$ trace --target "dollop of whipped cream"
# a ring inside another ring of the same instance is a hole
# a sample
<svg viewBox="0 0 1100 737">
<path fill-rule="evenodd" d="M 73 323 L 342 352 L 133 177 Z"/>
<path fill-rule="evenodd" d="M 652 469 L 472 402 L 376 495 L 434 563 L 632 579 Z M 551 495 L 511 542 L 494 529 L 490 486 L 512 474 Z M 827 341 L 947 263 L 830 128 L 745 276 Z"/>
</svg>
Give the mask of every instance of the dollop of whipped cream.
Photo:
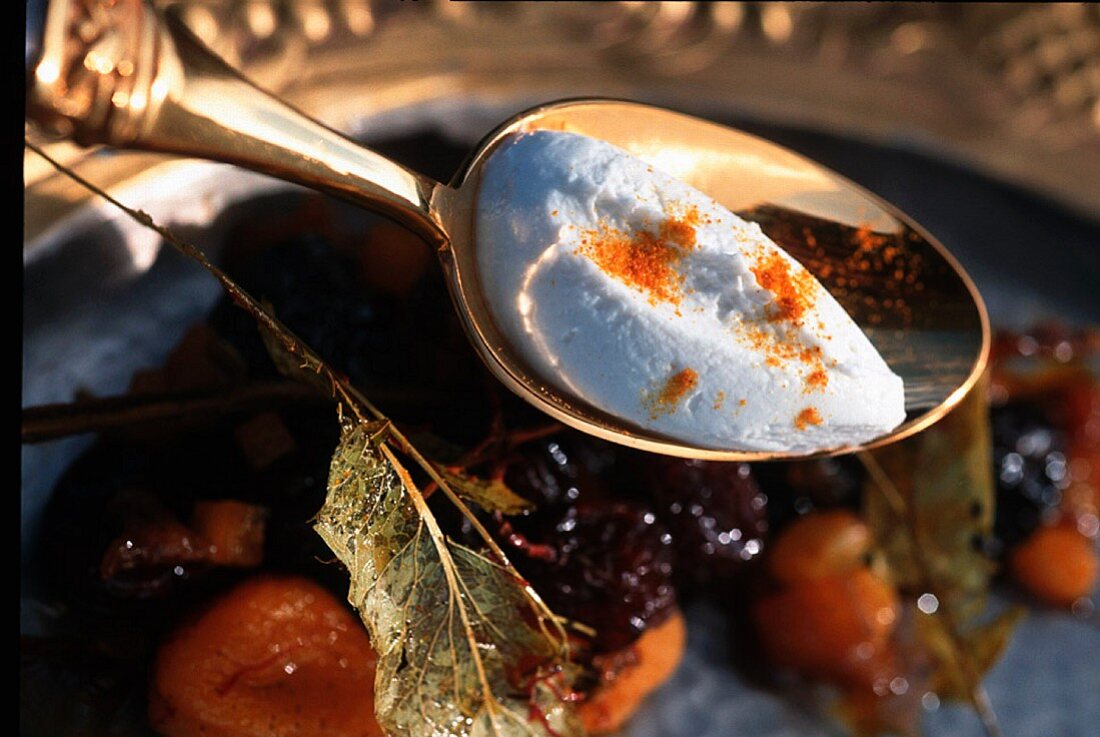
<svg viewBox="0 0 1100 737">
<path fill-rule="evenodd" d="M 866 442 L 893 429 L 905 419 L 903 385 L 849 315 L 805 268 L 765 236 L 757 224 L 745 221 L 699 191 L 606 142 L 564 131 L 518 133 L 492 152 L 483 172 L 476 223 L 482 286 L 499 327 L 542 379 L 611 414 L 651 431 L 692 445 L 729 450 L 807 452 Z"/>
</svg>

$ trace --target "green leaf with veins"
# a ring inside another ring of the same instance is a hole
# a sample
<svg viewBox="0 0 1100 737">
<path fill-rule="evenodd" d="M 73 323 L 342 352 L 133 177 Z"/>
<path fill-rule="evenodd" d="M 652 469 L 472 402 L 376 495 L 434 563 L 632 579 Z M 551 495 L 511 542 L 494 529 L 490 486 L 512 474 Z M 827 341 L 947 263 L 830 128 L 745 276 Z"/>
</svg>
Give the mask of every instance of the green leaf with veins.
<svg viewBox="0 0 1100 737">
<path fill-rule="evenodd" d="M 376 717 L 391 737 L 432 735 L 464 737 L 563 736 L 583 734 L 562 696 L 575 676 L 558 623 L 533 603 L 530 590 L 516 572 L 487 551 L 474 550 L 446 538 L 428 511 L 419 490 L 383 440 L 386 428 L 375 423 L 346 421 L 331 465 L 327 498 L 315 524 L 317 531 L 351 573 L 349 600 L 358 610 L 379 656 L 376 684 Z"/>
<path fill-rule="evenodd" d="M 535 505 L 530 501 L 518 495 L 500 479 L 485 479 L 445 467 L 441 464 L 433 463 L 434 467 L 456 493 L 487 511 L 500 512 L 506 515 L 515 515 L 533 509 Z"/>
</svg>

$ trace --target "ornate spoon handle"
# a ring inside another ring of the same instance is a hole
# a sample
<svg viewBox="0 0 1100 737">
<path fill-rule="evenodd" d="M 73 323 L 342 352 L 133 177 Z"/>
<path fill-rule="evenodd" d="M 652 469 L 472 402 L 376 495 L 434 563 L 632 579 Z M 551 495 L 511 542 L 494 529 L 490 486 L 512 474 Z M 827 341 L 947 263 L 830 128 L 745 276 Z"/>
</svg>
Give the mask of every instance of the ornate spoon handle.
<svg viewBox="0 0 1100 737">
<path fill-rule="evenodd" d="M 442 243 L 447 237 L 428 207 L 433 190 L 440 185 L 369 150 L 298 111 L 250 83 L 197 40 L 176 17 L 162 17 L 140 0 L 53 0 L 44 7 L 41 41 L 28 38 L 29 71 L 27 116 L 47 129 L 86 145 L 102 143 L 117 147 L 172 153 L 230 163 L 330 193 L 396 219 L 434 243 Z"/>
</svg>

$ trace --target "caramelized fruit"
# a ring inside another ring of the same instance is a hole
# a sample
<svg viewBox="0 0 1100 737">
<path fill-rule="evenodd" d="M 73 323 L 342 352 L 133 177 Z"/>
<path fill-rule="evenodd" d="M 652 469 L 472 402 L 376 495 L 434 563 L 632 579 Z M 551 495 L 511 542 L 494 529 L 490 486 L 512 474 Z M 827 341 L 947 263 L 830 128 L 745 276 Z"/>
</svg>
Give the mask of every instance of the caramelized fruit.
<svg viewBox="0 0 1100 737">
<path fill-rule="evenodd" d="M 516 525 L 531 544 L 521 555 L 513 555 L 514 564 L 530 581 L 556 613 L 594 628 L 598 632 L 592 646 L 597 653 L 617 650 L 631 643 L 648 627 L 663 620 L 676 604 L 676 595 L 671 581 L 672 565 L 671 537 L 651 512 L 630 504 L 611 502 L 597 502 L 568 507 L 552 527 L 527 528 Z"/>
<path fill-rule="evenodd" d="M 1064 525 L 1040 527 L 1009 555 L 1010 570 L 1014 579 L 1039 600 L 1054 606 L 1069 607 L 1079 598 L 1088 596 L 1095 589 L 1100 568 L 1094 542 L 1085 537 L 1072 527 Z"/>
<path fill-rule="evenodd" d="M 900 613 L 900 601 L 894 588 L 865 565 L 871 536 L 861 520 L 844 509 L 811 513 L 789 525 L 775 540 L 766 559 L 774 588 L 753 604 L 752 615 L 763 649 L 771 662 L 809 677 L 837 682 L 850 688 L 865 688 L 887 676 L 893 667 L 890 639 Z"/>
<path fill-rule="evenodd" d="M 650 693 L 672 676 L 680 662 L 686 642 L 686 628 L 682 614 L 676 609 L 661 623 L 650 628 L 633 643 L 616 652 L 597 657 L 594 664 L 600 673 L 600 682 L 579 706 L 578 714 L 587 732 L 592 735 L 605 734 L 618 730 L 636 710 Z"/>
<path fill-rule="evenodd" d="M 537 503 L 533 514 L 507 519 L 500 526 L 504 545 L 519 571 L 528 577 L 553 610 L 597 630 L 593 650 L 606 653 L 627 646 L 651 625 L 661 622 L 677 603 L 672 579 L 672 537 L 651 509 L 624 493 L 613 494 L 614 450 L 602 443 L 570 431 L 526 445 L 506 463 L 505 481 L 512 489 Z"/>
<path fill-rule="evenodd" d="M 791 523 L 771 548 L 768 560 L 770 574 L 779 582 L 791 584 L 837 574 L 847 573 L 863 566 L 870 544 L 870 533 L 865 524 L 851 512 L 846 510 L 828 510 L 808 515 Z"/>
<path fill-rule="evenodd" d="M 340 601 L 310 580 L 294 577 L 258 577 L 241 584 L 213 602 L 197 619 L 182 626 L 167 638 L 157 653 L 150 684 L 149 719 L 153 727 L 165 737 L 379 737 L 383 734 L 374 719 L 373 692 L 376 656 L 361 624 Z"/>
<path fill-rule="evenodd" d="M 869 686 L 890 669 L 887 642 L 898 618 L 899 602 L 895 590 L 867 569 L 857 569 L 848 573 L 805 580 L 759 599 L 753 610 L 755 625 L 765 651 L 774 664 L 795 670 L 808 677 L 840 682 L 848 685 Z"/>
</svg>

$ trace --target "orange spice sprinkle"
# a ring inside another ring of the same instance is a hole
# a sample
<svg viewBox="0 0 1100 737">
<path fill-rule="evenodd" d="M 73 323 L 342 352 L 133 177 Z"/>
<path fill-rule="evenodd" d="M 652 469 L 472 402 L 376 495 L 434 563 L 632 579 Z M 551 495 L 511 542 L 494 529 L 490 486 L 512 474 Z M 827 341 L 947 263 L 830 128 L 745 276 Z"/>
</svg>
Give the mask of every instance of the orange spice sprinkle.
<svg viewBox="0 0 1100 737">
<path fill-rule="evenodd" d="M 816 282 L 806 269 L 792 275 L 790 265 L 780 253 L 771 251 L 758 258 L 756 264 L 750 268 L 761 287 L 773 293 L 775 297 L 775 304 L 769 316 L 772 322 L 786 321 L 799 326 L 805 312 L 813 306 L 815 300 Z"/>
<path fill-rule="evenodd" d="M 658 398 L 659 401 L 665 404 L 673 404 L 679 402 L 685 394 L 697 385 L 699 379 L 697 372 L 690 368 L 685 368 L 668 379 Z"/>
<path fill-rule="evenodd" d="M 713 406 L 713 410 L 720 410 L 724 403 L 726 397 L 725 392 L 721 390 L 717 392 Z"/>
<path fill-rule="evenodd" d="M 801 411 L 795 419 L 794 423 L 797 429 L 804 430 L 810 425 L 820 425 L 823 420 L 815 407 L 807 407 Z"/>
<path fill-rule="evenodd" d="M 801 362 L 806 364 L 815 363 L 820 363 L 822 360 L 822 349 L 818 346 L 813 346 L 811 347 L 802 347 L 798 354 L 798 358 Z"/>
<path fill-rule="evenodd" d="M 696 371 L 690 368 L 686 368 L 669 377 L 657 395 L 648 399 L 651 418 L 655 419 L 662 414 L 668 414 L 675 411 L 679 402 L 683 399 L 685 395 L 697 385 L 699 377 Z"/>
<path fill-rule="evenodd" d="M 590 230 L 583 233 L 580 246 L 575 252 L 588 257 L 607 274 L 629 286 L 648 295 L 650 304 L 665 302 L 678 305 L 682 297 L 681 288 L 683 277 L 675 267 L 686 253 L 696 247 L 696 226 L 699 222 L 699 212 L 692 206 L 680 217 L 669 217 L 660 224 L 657 236 L 645 230 L 631 234 L 610 228 L 600 231 Z"/>
<path fill-rule="evenodd" d="M 696 206 L 690 206 L 685 212 L 683 216 L 667 218 L 660 226 L 660 238 L 678 245 L 686 249 L 693 249 L 696 245 L 696 227 L 700 221 L 700 215 Z"/>
<path fill-rule="evenodd" d="M 665 302 L 677 304 L 681 301 L 680 286 L 682 277 L 673 266 L 683 257 L 681 249 L 646 232 L 642 232 L 631 236 L 615 230 L 604 232 L 588 231 L 582 239 L 578 252 L 588 257 L 607 274 L 629 286 L 648 295 L 650 303 Z"/>
<path fill-rule="evenodd" d="M 777 368 L 783 366 L 785 362 L 796 361 L 804 366 L 804 392 L 825 389 L 829 380 L 821 346 L 805 346 L 800 340 L 794 327 L 777 326 L 772 328 L 767 328 L 754 324 L 744 324 L 739 334 L 754 349 L 764 354 L 764 362 L 766 366 Z M 837 365 L 834 360 L 831 365 Z"/>
<path fill-rule="evenodd" d="M 822 369 L 816 369 L 809 374 L 805 379 L 806 387 L 805 392 L 824 389 L 828 385 L 829 379 L 827 373 Z"/>
<path fill-rule="evenodd" d="M 742 407 L 746 406 L 748 400 L 744 399 L 740 399 L 738 403 L 740 407 Z"/>
</svg>

